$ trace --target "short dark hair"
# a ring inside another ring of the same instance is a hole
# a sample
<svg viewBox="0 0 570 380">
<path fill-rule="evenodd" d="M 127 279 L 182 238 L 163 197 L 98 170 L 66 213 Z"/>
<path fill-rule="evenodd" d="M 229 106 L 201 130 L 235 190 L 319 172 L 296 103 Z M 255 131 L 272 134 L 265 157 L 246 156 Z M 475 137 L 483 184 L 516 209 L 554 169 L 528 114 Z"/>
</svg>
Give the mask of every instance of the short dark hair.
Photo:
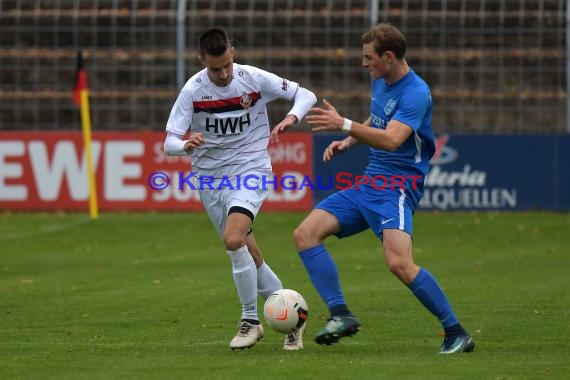
<svg viewBox="0 0 570 380">
<path fill-rule="evenodd" d="M 231 42 L 228 33 L 223 29 L 218 27 L 214 27 L 209 29 L 202 33 L 199 37 L 198 43 L 199 47 L 199 54 L 202 56 L 206 55 L 216 56 L 220 56 L 224 54 L 231 46 Z"/>
<path fill-rule="evenodd" d="M 380 23 L 371 28 L 369 31 L 361 35 L 361 43 L 364 44 L 373 43 L 374 49 L 377 54 L 381 55 L 387 51 L 392 51 L 397 59 L 404 59 L 406 52 L 406 40 L 404 36 L 394 25 L 387 23 Z"/>
</svg>

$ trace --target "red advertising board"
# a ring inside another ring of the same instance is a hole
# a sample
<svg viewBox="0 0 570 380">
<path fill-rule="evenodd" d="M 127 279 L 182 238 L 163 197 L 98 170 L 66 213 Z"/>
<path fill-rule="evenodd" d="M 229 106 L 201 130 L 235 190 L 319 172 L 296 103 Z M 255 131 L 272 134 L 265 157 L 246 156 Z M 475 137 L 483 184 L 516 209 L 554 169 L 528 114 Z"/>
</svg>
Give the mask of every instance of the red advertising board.
<svg viewBox="0 0 570 380">
<path fill-rule="evenodd" d="M 191 165 L 187 157 L 167 156 L 163 151 L 164 132 L 94 132 L 92 148 L 99 208 L 103 210 L 164 210 L 175 211 L 202 210 L 197 191 L 179 181 L 191 173 Z M 0 209 L 9 210 L 87 210 L 89 197 L 86 162 L 81 132 L 72 131 L 53 132 L 0 132 Z M 279 179 L 294 176 L 299 183 L 304 176 L 312 177 L 312 136 L 305 133 L 293 133 L 282 135 L 279 143 L 269 147 L 272 159 L 274 176 L 278 179 L 275 186 L 269 186 L 269 194 L 263 206 L 263 210 L 309 210 L 312 206 L 312 190 L 306 187 L 300 190 L 281 188 Z M 157 172 L 167 174 L 170 183 L 162 190 L 155 190 L 152 185 L 161 179 L 154 179 Z"/>
</svg>

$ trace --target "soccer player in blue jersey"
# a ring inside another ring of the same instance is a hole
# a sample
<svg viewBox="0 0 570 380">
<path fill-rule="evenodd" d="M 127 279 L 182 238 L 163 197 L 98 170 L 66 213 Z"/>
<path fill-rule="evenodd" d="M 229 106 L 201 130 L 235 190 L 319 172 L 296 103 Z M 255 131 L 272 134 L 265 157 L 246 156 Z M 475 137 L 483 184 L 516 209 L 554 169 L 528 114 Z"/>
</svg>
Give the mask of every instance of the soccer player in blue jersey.
<svg viewBox="0 0 570 380">
<path fill-rule="evenodd" d="M 362 64 L 370 73 L 372 81 L 370 116 L 364 123 L 357 123 L 341 116 L 333 106 L 325 100 L 323 108 L 314 107 L 306 118 L 315 131 L 344 131 L 349 136 L 341 141 L 334 141 L 326 149 L 323 155 L 325 162 L 359 142 L 370 146 L 369 162 L 362 179 L 350 189 L 337 192 L 319 203 L 293 233 L 296 247 L 314 286 L 329 308 L 331 317 L 325 327 L 318 332 L 315 341 L 328 346 L 343 337 L 352 335 L 359 331 L 360 323 L 347 306 L 339 281 L 339 277 L 334 261 L 322 243 L 325 238 L 333 234 L 342 239 L 370 228 L 383 243 L 386 262 L 392 273 L 405 284 L 424 306 L 439 319 L 446 334 L 439 353 L 448 354 L 473 351 L 475 343 L 459 322 L 444 292 L 432 274 L 414 263 L 412 252 L 412 216 L 422 197 L 424 179 L 428 171 L 428 163 L 434 152 L 434 137 L 431 124 L 432 114 L 432 103 L 429 86 L 408 66 L 405 58 L 406 40 L 402 33 L 393 25 L 382 23 L 373 27 L 361 37 L 363 57 Z"/>
</svg>

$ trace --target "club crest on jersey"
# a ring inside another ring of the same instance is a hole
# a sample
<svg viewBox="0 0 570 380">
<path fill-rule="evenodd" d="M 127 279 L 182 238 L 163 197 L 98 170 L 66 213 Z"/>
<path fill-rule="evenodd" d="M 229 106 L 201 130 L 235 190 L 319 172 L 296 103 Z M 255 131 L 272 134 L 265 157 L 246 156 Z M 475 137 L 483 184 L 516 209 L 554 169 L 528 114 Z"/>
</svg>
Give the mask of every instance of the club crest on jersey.
<svg viewBox="0 0 570 380">
<path fill-rule="evenodd" d="M 391 114 L 396 105 L 396 101 L 394 99 L 390 99 L 386 104 L 384 110 L 384 111 L 387 116 Z"/>
<path fill-rule="evenodd" d="M 249 109 L 251 106 L 252 102 L 252 98 L 246 93 L 244 93 L 241 98 L 240 101 L 240 105 L 245 109 Z"/>
</svg>

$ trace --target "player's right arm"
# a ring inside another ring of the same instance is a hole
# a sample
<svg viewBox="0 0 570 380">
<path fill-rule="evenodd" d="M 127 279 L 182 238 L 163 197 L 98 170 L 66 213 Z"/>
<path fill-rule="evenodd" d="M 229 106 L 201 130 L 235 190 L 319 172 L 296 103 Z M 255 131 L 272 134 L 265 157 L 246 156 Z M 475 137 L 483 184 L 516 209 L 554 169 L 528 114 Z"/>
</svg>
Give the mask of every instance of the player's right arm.
<svg viewBox="0 0 570 380">
<path fill-rule="evenodd" d="M 189 129 L 190 131 L 194 113 L 192 105 L 192 97 L 193 87 L 192 80 L 189 80 L 179 94 L 171 110 L 166 126 L 166 130 L 167 134 L 164 143 L 164 151 L 169 155 L 187 155 L 194 149 L 204 143 L 204 139 L 202 133 L 191 133 L 187 140 L 183 139 Z"/>
<path fill-rule="evenodd" d="M 205 141 L 202 133 L 191 133 L 188 139 L 184 141 L 183 136 L 174 133 L 168 132 L 164 143 L 164 151 L 169 155 L 186 155 L 192 152 L 196 148 L 204 144 Z"/>
</svg>

